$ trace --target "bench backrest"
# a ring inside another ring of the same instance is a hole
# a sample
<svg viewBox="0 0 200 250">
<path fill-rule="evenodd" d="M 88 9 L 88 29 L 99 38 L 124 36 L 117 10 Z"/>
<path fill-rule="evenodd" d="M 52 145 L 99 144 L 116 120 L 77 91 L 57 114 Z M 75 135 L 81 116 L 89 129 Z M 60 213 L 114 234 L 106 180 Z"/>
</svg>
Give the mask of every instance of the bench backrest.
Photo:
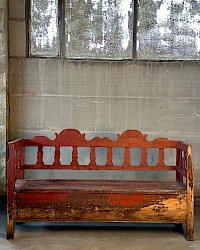
<svg viewBox="0 0 200 250">
<path fill-rule="evenodd" d="M 33 146 L 38 148 L 37 153 L 37 160 L 36 164 L 28 164 L 24 165 L 24 169 L 59 169 L 82 170 L 163 170 L 176 170 L 176 163 L 173 165 L 165 165 L 165 149 L 173 149 L 178 148 L 179 142 L 166 139 L 167 138 L 158 138 L 151 141 L 147 141 L 147 136 L 136 130 L 128 130 L 117 136 L 117 140 L 112 140 L 107 137 L 102 138 L 96 137 L 90 140 L 86 140 L 85 134 L 81 134 L 78 130 L 72 129 L 64 129 L 60 134 L 56 134 L 56 138 L 52 140 L 45 136 L 38 136 L 32 139 L 23 139 L 22 144 L 26 147 Z M 90 154 L 90 159 L 89 164 L 85 165 L 79 164 L 78 157 L 78 147 L 85 147 L 89 148 Z M 71 160 L 70 164 L 61 164 L 60 158 L 61 152 L 61 147 L 72 147 Z M 123 148 L 124 150 L 123 164 L 120 166 L 116 166 L 113 162 L 113 148 Z M 55 150 L 53 164 L 48 165 L 44 163 L 44 147 L 55 147 Z M 157 164 L 153 166 L 149 166 L 147 162 L 147 150 L 151 148 L 158 149 Z M 102 165 L 98 165 L 96 162 L 96 148 L 106 148 L 107 152 L 106 163 Z M 141 148 L 141 160 L 139 165 L 135 166 L 131 165 L 131 152 L 130 152 L 132 148 Z"/>
</svg>

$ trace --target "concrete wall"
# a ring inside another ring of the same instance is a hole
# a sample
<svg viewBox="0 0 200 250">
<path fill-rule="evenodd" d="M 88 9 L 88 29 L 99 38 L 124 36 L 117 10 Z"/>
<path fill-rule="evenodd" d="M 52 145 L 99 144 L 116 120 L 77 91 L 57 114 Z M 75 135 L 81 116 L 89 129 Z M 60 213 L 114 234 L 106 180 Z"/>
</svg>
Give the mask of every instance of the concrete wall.
<svg viewBox="0 0 200 250">
<path fill-rule="evenodd" d="M 195 170 L 195 179 L 196 195 L 200 197 L 200 136 L 199 132 L 200 122 L 200 64 L 189 62 L 148 63 L 142 62 L 111 62 L 83 61 L 70 61 L 58 59 L 47 59 L 25 58 L 26 50 L 25 44 L 26 38 L 24 13 L 23 8 L 12 12 L 14 16 L 10 17 L 10 82 L 10 133 L 11 139 L 22 137 L 30 137 L 43 134 L 51 136 L 53 132 L 58 132 L 65 128 L 75 128 L 87 132 L 99 131 L 112 132 L 121 132 L 127 129 L 137 129 L 149 134 L 150 139 L 158 136 L 182 140 L 193 145 L 193 155 Z"/>
<path fill-rule="evenodd" d="M 6 82 L 7 76 L 7 36 L 6 21 L 7 17 L 6 13 L 7 11 L 6 0 L 0 0 L 0 194 L 1 196 L 4 192 L 5 194 L 6 178 L 6 86 L 7 80 Z"/>
</svg>

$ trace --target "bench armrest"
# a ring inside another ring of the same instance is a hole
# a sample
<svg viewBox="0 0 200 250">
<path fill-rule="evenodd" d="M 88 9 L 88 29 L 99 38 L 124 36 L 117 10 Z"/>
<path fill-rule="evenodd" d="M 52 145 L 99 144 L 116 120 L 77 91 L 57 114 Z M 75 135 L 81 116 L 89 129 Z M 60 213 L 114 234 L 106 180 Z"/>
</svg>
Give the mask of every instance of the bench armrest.
<svg viewBox="0 0 200 250">
<path fill-rule="evenodd" d="M 194 170 L 192 160 L 192 146 L 187 144 L 183 142 L 180 142 L 178 143 L 177 152 L 179 152 L 180 158 L 181 160 L 179 166 L 177 163 L 177 168 L 184 169 L 186 179 L 187 191 L 187 221 L 186 226 L 187 236 L 187 240 L 193 240 L 194 226 L 194 179 Z"/>
<path fill-rule="evenodd" d="M 23 139 L 19 139 L 11 142 L 9 142 L 9 157 L 7 165 L 7 179 L 13 181 L 17 179 L 18 178 L 23 178 L 23 170 L 25 154 L 25 150 L 24 143 Z"/>
<path fill-rule="evenodd" d="M 194 171 L 192 161 L 192 146 L 186 143 L 180 141 L 177 146 L 177 170 L 179 173 L 187 178 L 189 178 L 189 181 L 193 183 L 194 179 L 193 174 L 194 176 Z"/>
</svg>

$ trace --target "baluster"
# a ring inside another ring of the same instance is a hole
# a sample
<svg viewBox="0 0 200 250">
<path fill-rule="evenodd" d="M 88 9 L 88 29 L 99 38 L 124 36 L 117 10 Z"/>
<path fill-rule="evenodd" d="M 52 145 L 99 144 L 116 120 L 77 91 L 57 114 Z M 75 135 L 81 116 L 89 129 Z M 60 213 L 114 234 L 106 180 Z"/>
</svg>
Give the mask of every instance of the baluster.
<svg viewBox="0 0 200 250">
<path fill-rule="evenodd" d="M 113 166 L 112 157 L 112 148 L 108 147 L 110 148 L 107 148 L 107 159 L 106 166 L 109 166 L 107 165 L 112 166 Z"/>
<path fill-rule="evenodd" d="M 23 179 L 24 177 L 24 168 L 23 168 L 25 157 L 25 148 L 23 147 L 21 148 L 20 149 L 20 156 L 19 154 L 20 158 L 20 172 L 18 173 L 18 177 L 19 179 Z"/>
<path fill-rule="evenodd" d="M 185 173 L 186 173 L 188 169 L 187 168 L 187 152 L 184 152 L 184 155 L 183 160 L 184 158 L 183 162 L 184 160 L 183 165 L 183 169 Z"/>
<path fill-rule="evenodd" d="M 54 163 L 52 164 L 57 165 L 61 165 L 60 158 L 60 148 L 61 147 L 57 146 L 56 145 L 55 150 Z"/>
<path fill-rule="evenodd" d="M 14 167 L 15 171 L 16 171 L 18 167 L 18 163 L 17 152 L 18 151 L 14 150 Z"/>
<path fill-rule="evenodd" d="M 182 167 L 181 166 L 181 151 L 182 150 L 178 149 L 176 151 L 176 166 Z"/>
<path fill-rule="evenodd" d="M 18 170 L 19 169 L 20 169 L 21 164 L 20 153 L 20 149 L 17 149 L 16 152 L 16 162 L 17 166 L 16 164 Z"/>
<path fill-rule="evenodd" d="M 148 166 L 147 165 L 147 148 L 142 148 L 141 159 L 141 165 L 144 167 Z"/>
<path fill-rule="evenodd" d="M 159 148 L 158 157 L 158 162 L 157 166 L 160 167 L 165 166 L 164 159 L 164 148 Z"/>
<path fill-rule="evenodd" d="M 20 166 L 23 166 L 24 165 L 25 157 L 25 149 L 23 146 L 20 151 Z"/>
<path fill-rule="evenodd" d="M 184 162 L 184 158 L 185 157 L 181 156 L 181 167 L 184 171 L 185 169 Z"/>
<path fill-rule="evenodd" d="M 96 154 L 95 147 L 90 147 L 90 161 L 89 165 L 95 165 L 96 167 Z"/>
<path fill-rule="evenodd" d="M 124 165 L 128 166 L 131 166 L 130 157 L 130 148 L 125 148 L 124 157 L 124 161 L 123 165 L 126 166 Z"/>
<path fill-rule="evenodd" d="M 177 149 L 176 154 L 176 166 L 180 166 L 178 167 L 182 168 L 181 159 L 181 150 L 179 149 Z M 176 181 L 183 181 L 183 175 L 181 174 L 177 171 L 176 172 Z"/>
<path fill-rule="evenodd" d="M 43 146 L 38 146 L 37 161 L 36 165 L 44 165 L 43 158 Z"/>
<path fill-rule="evenodd" d="M 72 160 L 71 165 L 78 165 L 78 148 L 77 147 L 73 147 L 72 156 Z"/>
</svg>

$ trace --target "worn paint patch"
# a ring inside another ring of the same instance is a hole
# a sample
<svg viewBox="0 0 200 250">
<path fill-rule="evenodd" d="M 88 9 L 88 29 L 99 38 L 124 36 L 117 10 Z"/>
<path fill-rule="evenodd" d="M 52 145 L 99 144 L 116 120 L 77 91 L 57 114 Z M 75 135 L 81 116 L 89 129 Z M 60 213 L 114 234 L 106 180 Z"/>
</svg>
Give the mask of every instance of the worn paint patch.
<svg viewBox="0 0 200 250">
<path fill-rule="evenodd" d="M 32 193 L 31 195 L 19 194 L 16 200 L 15 220 L 20 221 L 38 221 L 42 220 L 47 221 L 127 221 L 169 222 L 186 222 L 186 195 L 171 196 L 169 195 L 165 196 L 157 195 L 140 195 L 134 200 L 134 195 L 104 194 L 66 194 L 62 193 L 58 194 L 36 194 Z M 130 203 L 120 203 L 121 198 L 123 200 L 128 199 Z M 107 198 L 113 195 L 113 200 L 110 204 L 111 199 Z M 33 202 L 37 199 L 37 203 Z"/>
</svg>

